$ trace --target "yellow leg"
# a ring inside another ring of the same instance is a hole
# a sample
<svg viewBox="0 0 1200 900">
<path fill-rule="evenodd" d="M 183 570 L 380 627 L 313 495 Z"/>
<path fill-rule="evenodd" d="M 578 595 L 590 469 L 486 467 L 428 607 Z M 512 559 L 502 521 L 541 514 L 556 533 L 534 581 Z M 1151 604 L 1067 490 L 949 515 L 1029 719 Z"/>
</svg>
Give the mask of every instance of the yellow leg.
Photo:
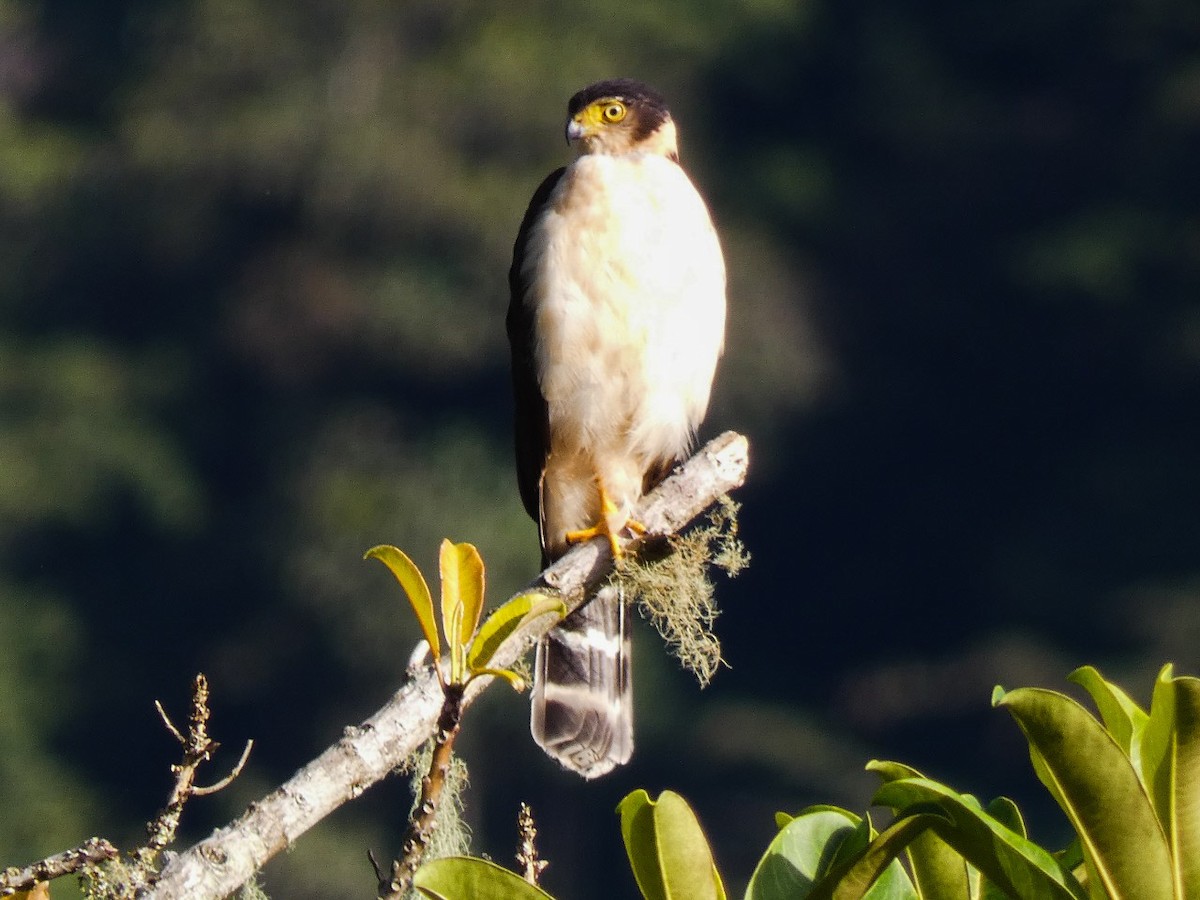
<svg viewBox="0 0 1200 900">
<path fill-rule="evenodd" d="M 601 503 L 600 517 L 595 525 L 583 529 L 566 532 L 565 539 L 568 544 L 580 543 L 602 536 L 607 539 L 614 559 L 620 559 L 624 553 L 619 543 L 618 534 L 622 529 L 627 528 L 636 535 L 646 534 L 646 527 L 641 523 L 633 519 L 628 519 L 616 530 L 610 527 L 611 515 L 618 512 L 618 508 L 612 501 L 599 478 L 597 478 L 597 485 Z"/>
</svg>

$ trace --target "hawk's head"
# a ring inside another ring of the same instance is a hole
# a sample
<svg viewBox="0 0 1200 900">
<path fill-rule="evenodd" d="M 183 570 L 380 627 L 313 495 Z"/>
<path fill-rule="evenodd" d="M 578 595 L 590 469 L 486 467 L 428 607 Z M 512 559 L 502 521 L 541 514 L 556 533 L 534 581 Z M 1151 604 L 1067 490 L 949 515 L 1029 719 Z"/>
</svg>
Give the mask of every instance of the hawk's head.
<svg viewBox="0 0 1200 900">
<path fill-rule="evenodd" d="M 676 159 L 678 154 L 675 127 L 663 98 L 648 86 L 630 79 L 614 79 L 595 83 L 575 94 L 568 103 L 567 140 L 582 153 L 621 154 L 631 152 L 654 153 Z"/>
</svg>

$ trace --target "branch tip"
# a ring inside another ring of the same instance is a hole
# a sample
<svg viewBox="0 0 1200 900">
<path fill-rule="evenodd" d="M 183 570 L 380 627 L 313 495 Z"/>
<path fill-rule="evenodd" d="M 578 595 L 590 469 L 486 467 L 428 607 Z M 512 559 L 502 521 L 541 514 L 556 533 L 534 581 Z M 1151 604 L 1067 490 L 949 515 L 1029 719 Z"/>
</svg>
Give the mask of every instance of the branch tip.
<svg viewBox="0 0 1200 900">
<path fill-rule="evenodd" d="M 154 705 L 162 721 L 167 729 L 175 738 L 179 743 L 185 746 L 187 745 L 187 741 L 173 723 L 166 712 L 161 702 L 156 699 Z"/>
<path fill-rule="evenodd" d="M 217 792 L 225 788 L 240 775 L 250 756 L 254 743 L 253 739 L 249 738 L 238 761 L 231 772 L 215 784 L 207 786 L 193 786 L 192 791 L 193 796 L 206 796 Z"/>
</svg>

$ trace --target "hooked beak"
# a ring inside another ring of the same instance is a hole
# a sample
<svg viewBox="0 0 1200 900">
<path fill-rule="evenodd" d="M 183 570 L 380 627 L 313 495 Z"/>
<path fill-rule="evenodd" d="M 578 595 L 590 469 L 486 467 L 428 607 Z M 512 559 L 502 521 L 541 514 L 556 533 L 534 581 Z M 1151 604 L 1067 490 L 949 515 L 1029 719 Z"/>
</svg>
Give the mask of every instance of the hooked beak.
<svg viewBox="0 0 1200 900">
<path fill-rule="evenodd" d="M 573 144 L 584 136 L 585 130 L 583 125 L 579 122 L 573 119 L 567 123 L 566 130 L 566 139 L 569 144 Z"/>
</svg>

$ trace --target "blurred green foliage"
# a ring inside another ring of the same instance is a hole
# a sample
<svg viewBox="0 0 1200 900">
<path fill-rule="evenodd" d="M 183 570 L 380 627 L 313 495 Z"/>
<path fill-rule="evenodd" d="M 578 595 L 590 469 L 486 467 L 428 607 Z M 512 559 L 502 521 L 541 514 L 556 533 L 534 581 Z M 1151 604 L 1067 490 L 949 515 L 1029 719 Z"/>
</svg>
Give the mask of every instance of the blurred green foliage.
<svg viewBox="0 0 1200 900">
<path fill-rule="evenodd" d="M 994 682 L 1035 683 L 1086 657 L 1128 678 L 1200 646 L 1200 465 L 1200 181 L 1200 11 L 1188 0 L 1136 4 L 970 0 L 959 5 L 701 0 L 483 5 L 451 0 L 0 0 L 0 637 L 0 862 L 28 860 L 98 832 L 129 842 L 164 799 L 172 750 L 150 702 L 181 697 L 198 669 L 213 680 L 216 737 L 234 748 L 254 736 L 257 757 L 236 789 L 188 812 L 198 834 L 304 762 L 395 687 L 417 632 L 398 618 L 384 576 L 359 562 L 366 547 L 394 542 L 431 570 L 438 536 L 450 533 L 479 545 L 498 601 L 537 569 L 535 529 L 520 510 L 509 459 L 505 273 L 516 225 L 540 177 L 567 158 L 561 128 L 566 97 L 596 77 L 638 75 L 666 93 L 680 122 L 684 162 L 710 200 L 727 251 L 731 304 L 728 344 L 710 421 L 750 432 L 755 460 L 740 519 L 756 565 L 736 583 L 718 585 L 719 631 L 730 668 L 700 701 L 651 640 L 639 643 L 639 752 L 631 771 L 587 788 L 554 771 L 531 748 L 520 700 L 486 701 L 461 745 L 476 774 L 469 801 L 482 850 L 506 855 L 518 800 L 530 800 L 543 827 L 549 890 L 578 897 L 620 861 L 599 851 L 619 797 L 664 775 L 698 805 L 733 881 L 747 877 L 768 834 L 740 828 L 759 804 L 850 794 L 863 755 L 903 757 L 957 779 L 1020 777 L 1015 747 L 965 736 L 928 746 L 928 720 L 963 717 Z M 269 891 L 291 898 L 338 896 L 365 839 L 381 847 L 398 837 L 407 800 L 382 792 L 345 813 L 269 874 Z M 519 762 L 493 763 L 472 748 L 498 742 Z"/>
</svg>

